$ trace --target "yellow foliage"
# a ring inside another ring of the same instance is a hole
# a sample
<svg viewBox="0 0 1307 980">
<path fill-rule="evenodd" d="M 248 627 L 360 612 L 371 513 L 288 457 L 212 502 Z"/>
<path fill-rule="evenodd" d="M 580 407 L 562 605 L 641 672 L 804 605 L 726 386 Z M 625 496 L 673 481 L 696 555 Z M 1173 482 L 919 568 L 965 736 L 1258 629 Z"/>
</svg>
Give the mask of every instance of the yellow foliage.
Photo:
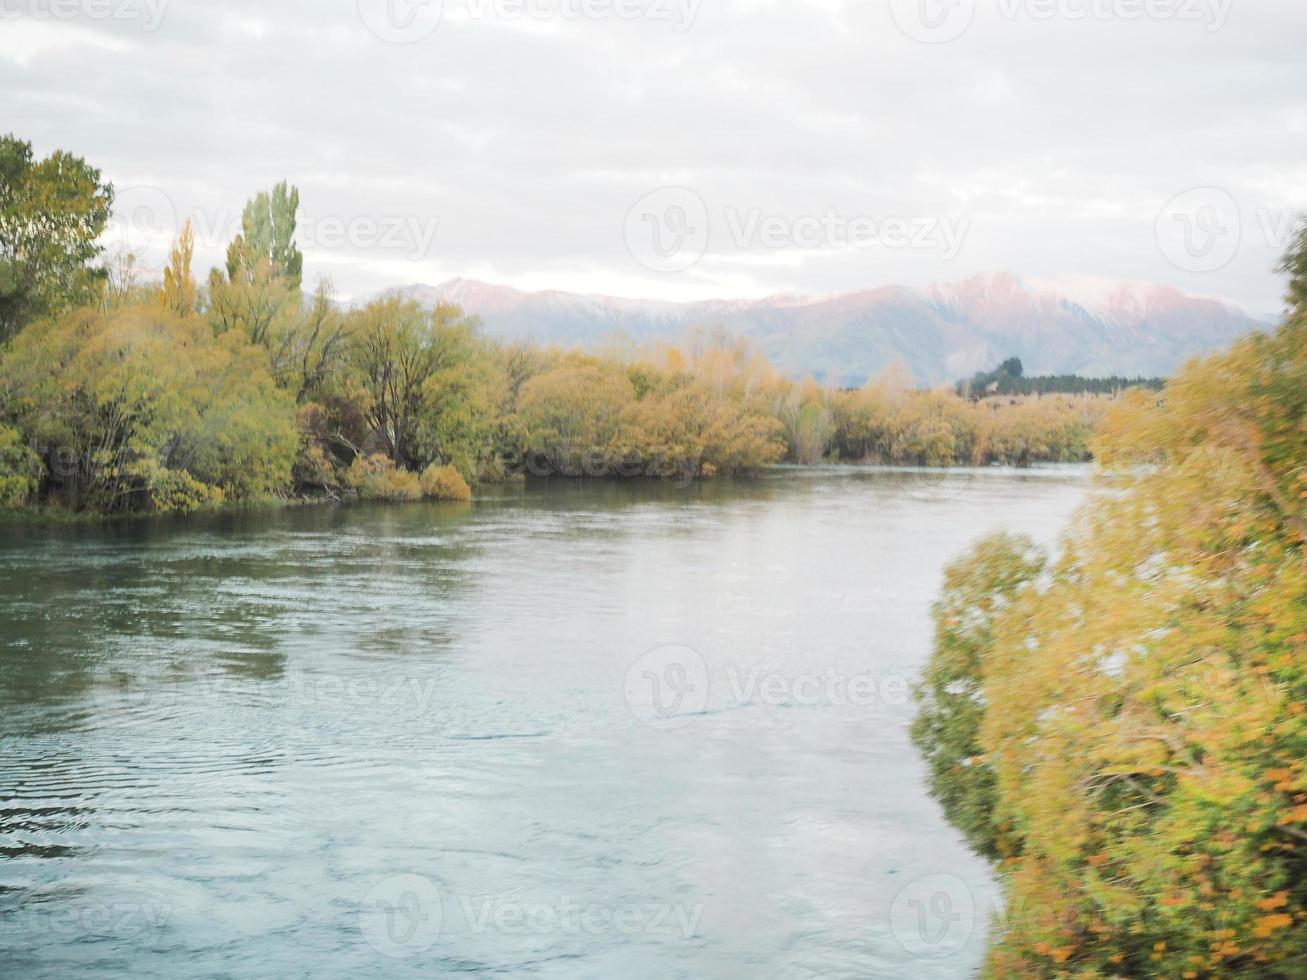
<svg viewBox="0 0 1307 980">
<path fill-rule="evenodd" d="M 422 473 L 420 479 L 421 492 L 424 497 L 440 500 L 461 501 L 471 500 L 472 495 L 471 488 L 454 466 L 431 464 Z"/>
<path fill-rule="evenodd" d="M 419 477 L 414 473 L 397 467 L 389 457 L 381 452 L 367 456 L 359 455 L 346 473 L 346 484 L 356 489 L 361 499 L 397 501 L 409 501 L 419 499 L 422 493 Z"/>
<path fill-rule="evenodd" d="M 1307 737 L 1307 648 L 1307 512 L 1295 489 L 1307 468 L 1307 318 L 1300 314 L 1273 336 L 1253 336 L 1223 355 L 1191 365 L 1160 396 L 1130 395 L 1114 407 L 1100 431 L 1099 452 L 1109 468 L 1110 492 L 1097 494 L 1069 533 L 1047 583 L 1021 594 L 997 619 L 982 669 L 985 708 L 978 748 L 998 775 L 993 816 L 998 852 L 1010 855 L 1004 879 L 1009 907 L 1064 908 L 1073 918 L 1074 944 L 1053 919 L 1022 917 L 992 947 L 988 970 L 995 977 L 1047 977 L 1050 957 L 1070 976 L 1181 975 L 1193 963 L 1236 976 L 1298 977 L 1307 951 L 1307 877 L 1302 873 L 1307 805 L 1300 774 Z M 1092 922 L 1114 927 L 1110 936 L 1090 927 Z"/>
</svg>

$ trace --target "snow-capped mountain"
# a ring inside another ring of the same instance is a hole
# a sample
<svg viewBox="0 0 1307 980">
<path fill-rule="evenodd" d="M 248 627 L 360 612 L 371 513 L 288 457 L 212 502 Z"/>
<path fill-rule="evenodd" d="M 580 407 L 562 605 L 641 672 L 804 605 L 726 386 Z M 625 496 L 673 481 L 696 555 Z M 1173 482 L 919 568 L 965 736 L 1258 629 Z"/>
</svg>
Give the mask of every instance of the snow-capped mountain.
<svg viewBox="0 0 1307 980">
<path fill-rule="evenodd" d="M 474 280 L 454 279 L 437 286 L 414 285 L 391 291 L 428 305 L 449 301 L 480 317 L 489 336 L 542 343 L 592 345 L 622 334 L 638 342 L 681 340 L 695 327 L 750 337 L 782 371 L 795 376 L 811 374 L 828 384 L 859 385 L 898 359 L 904 362 L 920 384 L 948 383 L 1018 355 L 1030 374 L 1130 375 L 1169 376 L 1188 358 L 1220 349 L 1240 335 L 1270 325 L 1218 300 L 1187 295 L 1167 285 L 1089 280 L 1026 283 L 1009 273 L 991 273 L 922 289 L 891 285 L 852 293 L 820 297 L 777 296 L 760 299 L 679 303 L 552 291 L 527 292 Z"/>
</svg>

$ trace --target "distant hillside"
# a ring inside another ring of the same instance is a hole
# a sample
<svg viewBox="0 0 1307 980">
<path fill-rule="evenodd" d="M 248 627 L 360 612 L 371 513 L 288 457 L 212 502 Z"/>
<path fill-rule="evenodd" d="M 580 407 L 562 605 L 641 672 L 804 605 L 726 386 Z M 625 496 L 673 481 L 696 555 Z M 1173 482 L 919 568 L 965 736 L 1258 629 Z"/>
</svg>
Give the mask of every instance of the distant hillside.
<svg viewBox="0 0 1307 980">
<path fill-rule="evenodd" d="M 900 359 L 920 384 L 950 384 L 1012 356 L 1020 357 L 1030 375 L 1168 377 L 1188 358 L 1222 348 L 1239 335 L 1269 326 L 1220 301 L 1186 295 L 1171 287 L 1137 283 L 1101 284 L 1078 300 L 1055 286 L 1035 288 L 1004 272 L 918 290 L 894 285 L 844 295 L 676 303 L 549 291 L 526 292 L 472 280 L 456 279 L 437 286 L 414 285 L 393 291 L 428 304 L 450 301 L 481 317 L 490 336 L 550 343 L 591 345 L 619 333 L 640 341 L 678 341 L 695 325 L 751 338 L 788 375 L 811 374 L 824 383 L 854 387 Z"/>
</svg>

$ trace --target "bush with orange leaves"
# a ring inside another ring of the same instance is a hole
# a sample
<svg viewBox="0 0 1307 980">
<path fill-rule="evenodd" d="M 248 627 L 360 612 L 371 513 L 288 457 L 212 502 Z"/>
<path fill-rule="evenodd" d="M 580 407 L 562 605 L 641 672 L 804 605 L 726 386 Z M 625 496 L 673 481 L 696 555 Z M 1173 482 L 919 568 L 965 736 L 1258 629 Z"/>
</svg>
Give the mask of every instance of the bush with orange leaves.
<svg viewBox="0 0 1307 980">
<path fill-rule="evenodd" d="M 1005 550 L 991 542 L 948 578 L 975 587 L 970 609 L 945 601 L 936 609 L 940 641 L 922 689 L 916 735 L 937 776 L 936 794 L 979 850 L 995 858 L 1009 912 L 992 936 L 987 972 L 994 977 L 1307 977 L 1307 316 L 1301 306 L 1275 334 L 1246 337 L 1228 353 L 1188 366 L 1163 393 L 1126 399 L 1102 427 L 1096 449 L 1109 485 L 1091 500 L 1047 569 L 1022 548 L 1006 548 L 1013 575 L 969 573 Z M 956 635 L 979 621 L 985 628 L 962 644 Z"/>
</svg>

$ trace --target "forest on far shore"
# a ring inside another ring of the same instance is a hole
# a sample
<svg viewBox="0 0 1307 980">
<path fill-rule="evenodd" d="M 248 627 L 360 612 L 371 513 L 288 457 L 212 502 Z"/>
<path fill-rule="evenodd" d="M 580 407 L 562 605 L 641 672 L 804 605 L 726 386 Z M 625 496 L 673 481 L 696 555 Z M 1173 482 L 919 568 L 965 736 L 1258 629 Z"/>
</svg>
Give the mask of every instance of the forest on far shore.
<svg viewBox="0 0 1307 980">
<path fill-rule="evenodd" d="M 325 279 L 307 288 L 296 233 L 299 190 L 284 182 L 249 199 L 223 265 L 202 274 L 193 269 L 194 237 L 189 221 L 181 230 L 159 281 L 142 281 L 131 254 L 105 255 L 100 240 L 113 211 L 113 189 L 86 160 L 61 151 L 38 160 L 27 141 L 0 138 L 0 507 L 107 513 L 192 510 L 224 504 L 292 497 L 467 499 L 476 485 L 530 474 L 689 480 L 750 473 L 777 462 L 851 461 L 930 466 L 1084 460 L 1109 399 L 1086 394 L 976 400 L 949 389 L 922 390 L 898 367 L 851 392 L 784 377 L 744 341 L 697 330 L 684 345 L 641 348 L 617 342 L 602 350 L 544 348 L 488 340 L 460 309 L 381 297 L 359 308 L 343 309 Z"/>
<path fill-rule="evenodd" d="M 1021 359 L 1013 357 L 1006 360 L 991 371 L 979 372 L 968 379 L 958 382 L 955 387 L 957 395 L 978 398 L 999 395 L 1087 394 L 1115 394 L 1129 388 L 1144 388 L 1158 392 L 1166 386 L 1163 378 L 1087 377 L 1076 375 L 1060 375 L 1026 376 Z"/>
</svg>

